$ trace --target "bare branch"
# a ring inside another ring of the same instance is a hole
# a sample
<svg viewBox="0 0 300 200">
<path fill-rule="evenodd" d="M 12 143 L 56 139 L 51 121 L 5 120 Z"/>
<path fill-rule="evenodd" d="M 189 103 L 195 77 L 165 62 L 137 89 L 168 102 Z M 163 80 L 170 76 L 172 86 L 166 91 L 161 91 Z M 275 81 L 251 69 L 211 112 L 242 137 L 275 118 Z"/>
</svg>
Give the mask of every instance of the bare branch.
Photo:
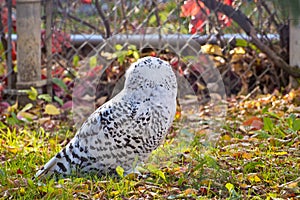
<svg viewBox="0 0 300 200">
<path fill-rule="evenodd" d="M 102 32 L 103 33 L 101 30 L 87 22 L 82 20 L 83 19 L 77 18 L 77 17 L 70 14 L 70 13 L 66 13 L 68 14 L 66 15 L 72 19 L 74 19 L 74 20 L 79 22 L 84 25 L 90 28 L 99 32 L 100 34 Z"/>
<path fill-rule="evenodd" d="M 64 9 L 62 4 L 59 0 L 58 3 L 58 7 L 61 9 L 58 9 L 58 13 L 60 13 L 64 15 L 66 14 L 69 17 L 74 20 L 79 22 L 84 25 L 90 28 L 99 32 L 100 33 L 102 33 L 102 31 L 98 29 L 98 28 L 83 20 L 77 17 L 72 15 Z"/>
<path fill-rule="evenodd" d="M 105 16 L 100 5 L 99 4 L 99 0 L 96 0 L 95 2 L 96 8 L 101 19 L 102 19 L 106 32 L 105 38 L 109 38 L 111 36 L 111 32 L 110 25 L 108 20 Z"/>
</svg>

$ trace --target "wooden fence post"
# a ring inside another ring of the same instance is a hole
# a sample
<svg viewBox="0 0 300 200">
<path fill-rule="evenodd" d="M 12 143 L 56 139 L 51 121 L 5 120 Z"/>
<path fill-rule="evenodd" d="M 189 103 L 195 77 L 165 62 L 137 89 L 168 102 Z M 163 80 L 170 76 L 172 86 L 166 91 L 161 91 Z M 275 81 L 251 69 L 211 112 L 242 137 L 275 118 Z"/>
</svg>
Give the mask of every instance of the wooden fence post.
<svg viewBox="0 0 300 200">
<path fill-rule="evenodd" d="M 17 0 L 16 8 L 17 10 L 17 56 L 18 66 L 17 85 L 16 83 L 17 89 L 30 89 L 31 86 L 37 89 L 40 94 L 41 92 L 41 88 L 46 84 L 46 80 L 42 81 L 41 78 L 41 0 Z M 18 100 L 20 104 L 26 104 L 29 100 L 26 95 L 19 95 Z"/>
<path fill-rule="evenodd" d="M 300 19 L 290 19 L 290 42 L 289 46 L 290 46 L 289 52 L 290 56 L 290 65 L 293 66 L 298 66 L 300 69 Z"/>
<path fill-rule="evenodd" d="M 46 15 L 46 23 L 45 38 L 46 52 L 47 64 L 46 62 L 47 70 L 47 92 L 51 97 L 53 96 L 52 91 L 52 61 L 51 63 L 52 55 L 52 28 L 51 30 L 52 24 L 52 19 L 53 5 L 53 1 L 51 0 L 49 0 L 45 2 L 45 4 L 44 8 Z"/>
</svg>

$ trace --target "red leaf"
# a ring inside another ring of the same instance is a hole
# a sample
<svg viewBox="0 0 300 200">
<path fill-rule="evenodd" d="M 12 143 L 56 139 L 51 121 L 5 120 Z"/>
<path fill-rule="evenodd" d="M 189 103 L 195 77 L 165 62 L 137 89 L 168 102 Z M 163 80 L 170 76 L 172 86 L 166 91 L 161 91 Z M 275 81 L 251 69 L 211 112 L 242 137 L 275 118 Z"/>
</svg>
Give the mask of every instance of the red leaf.
<svg viewBox="0 0 300 200">
<path fill-rule="evenodd" d="M 261 119 L 255 116 L 254 116 L 249 119 L 243 122 L 243 125 L 246 126 L 250 126 L 252 130 L 258 130 L 262 129 L 263 125 L 263 123 Z"/>
<path fill-rule="evenodd" d="M 200 187 L 199 191 L 202 196 L 209 194 L 208 193 L 208 188 L 203 186 L 201 187 Z"/>
<path fill-rule="evenodd" d="M 6 5 L 3 8 L 1 5 L 2 9 L 1 13 L 2 19 L 1 18 L 2 22 L 2 23 L 4 27 L 4 32 L 7 33 L 8 31 L 8 9 Z M 16 19 L 15 15 L 12 15 L 12 27 L 15 32 L 16 32 Z M 14 4 L 15 2 L 16 1 L 11 2 Z"/>
<path fill-rule="evenodd" d="M 42 124 L 42 125 L 45 130 L 49 131 L 54 129 L 55 128 L 55 124 L 54 120 L 48 120 L 46 121 Z"/>
<path fill-rule="evenodd" d="M 234 0 L 224 0 L 224 4 L 231 5 L 232 5 L 233 1 Z"/>
<path fill-rule="evenodd" d="M 206 15 L 202 12 L 198 12 L 200 13 L 197 13 L 191 21 L 192 22 L 190 22 L 192 26 L 190 28 L 190 32 L 192 33 L 196 33 L 194 32 L 201 31 L 199 32 L 203 31 L 204 22 L 206 21 Z M 209 10 L 205 11 L 209 14 Z"/>
<path fill-rule="evenodd" d="M 0 102 L 0 113 L 4 112 L 10 105 L 8 104 L 10 103 L 4 102 Z M 1 85 L 0 84 L 0 86 L 1 86 Z"/>
<path fill-rule="evenodd" d="M 25 174 L 23 172 L 20 168 L 17 170 L 17 174 Z"/>
<path fill-rule="evenodd" d="M 97 66 L 88 71 L 88 74 L 87 72 L 86 77 L 94 77 L 98 75 L 101 71 L 103 69 L 103 65 L 98 65 L 100 66 Z"/>
<path fill-rule="evenodd" d="M 186 1 L 185 1 L 183 6 L 181 6 L 181 12 L 180 16 L 183 17 L 195 16 L 196 14 L 200 12 L 200 8 L 197 4 L 195 0 L 188 0 Z M 199 4 L 203 9 L 204 5 L 202 2 L 199 2 Z"/>
<path fill-rule="evenodd" d="M 150 56 L 155 57 L 157 56 L 156 52 L 152 51 L 150 54 Z"/>
<path fill-rule="evenodd" d="M 52 75 L 53 77 L 57 77 L 63 75 L 64 73 L 64 69 L 60 67 L 58 67 L 53 70 L 52 71 Z"/>
<path fill-rule="evenodd" d="M 82 0 L 80 1 L 84 4 L 91 4 L 92 2 L 92 0 Z"/>
<path fill-rule="evenodd" d="M 65 48 L 70 48 L 71 46 L 71 39 L 70 34 L 68 34 L 59 30 L 53 30 L 52 35 L 52 53 L 62 53 L 64 47 Z M 46 33 L 44 29 L 41 33 L 42 40 L 41 47 L 42 45 L 42 49 L 45 45 L 46 35 Z"/>
<path fill-rule="evenodd" d="M 181 6 L 181 12 L 180 16 L 183 17 L 192 17 L 191 19 L 190 26 L 190 30 L 189 30 L 191 33 L 195 33 L 199 31 L 203 31 L 203 27 L 204 23 L 207 19 L 207 17 L 210 13 L 210 10 L 206 8 L 204 4 L 200 1 L 198 0 L 198 4 L 196 0 L 188 0 L 186 1 L 185 1 L 183 6 Z M 217 13 L 219 21 L 221 22 L 223 26 L 230 26 L 231 24 L 231 19 L 229 18 L 225 15 L 219 12 Z M 232 5 L 233 1 L 231 0 L 224 0 L 223 3 L 227 5 Z"/>
<path fill-rule="evenodd" d="M 16 42 L 12 42 L 12 50 L 11 48 L 12 56 L 12 60 L 15 61 L 17 57 L 16 48 Z"/>
<path fill-rule="evenodd" d="M 66 110 L 72 109 L 72 103 L 73 105 L 72 101 L 66 101 L 68 102 L 64 103 L 62 107 L 61 108 L 61 109 Z"/>
</svg>

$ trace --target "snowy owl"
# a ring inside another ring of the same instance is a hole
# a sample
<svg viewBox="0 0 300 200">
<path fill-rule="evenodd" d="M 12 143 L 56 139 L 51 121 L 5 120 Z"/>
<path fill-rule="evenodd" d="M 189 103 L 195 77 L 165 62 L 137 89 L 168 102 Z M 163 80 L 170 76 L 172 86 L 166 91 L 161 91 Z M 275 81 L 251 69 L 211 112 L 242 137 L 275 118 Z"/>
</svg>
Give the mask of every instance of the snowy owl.
<svg viewBox="0 0 300 200">
<path fill-rule="evenodd" d="M 160 145 L 172 123 L 176 110 L 176 104 L 177 86 L 176 77 L 171 67 L 167 62 L 155 57 L 144 57 L 131 65 L 126 72 L 126 78 L 123 90 L 116 96 L 93 112 L 83 124 L 74 137 L 65 147 L 36 173 L 35 178 L 51 175 L 60 175 L 64 176 L 73 174 L 79 176 L 83 174 L 95 173 L 100 176 L 102 175 L 115 173 L 118 166 L 124 168 L 124 174 L 128 174 L 135 171 L 137 164 L 144 161 L 150 154 L 154 150 Z"/>
</svg>

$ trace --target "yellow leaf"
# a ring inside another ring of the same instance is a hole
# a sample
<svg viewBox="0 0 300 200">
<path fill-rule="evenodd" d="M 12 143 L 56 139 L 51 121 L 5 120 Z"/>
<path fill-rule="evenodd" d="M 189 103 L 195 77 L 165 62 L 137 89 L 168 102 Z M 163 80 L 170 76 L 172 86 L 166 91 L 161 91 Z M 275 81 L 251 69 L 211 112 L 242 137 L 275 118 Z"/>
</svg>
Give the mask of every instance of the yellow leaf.
<svg viewBox="0 0 300 200">
<path fill-rule="evenodd" d="M 189 195 L 193 195 L 197 193 L 197 190 L 196 190 L 192 188 L 189 188 L 184 191 L 184 195 L 188 196 Z"/>
<path fill-rule="evenodd" d="M 38 123 L 43 124 L 46 122 L 51 120 L 51 118 L 49 117 L 43 117 L 38 119 Z"/>
<path fill-rule="evenodd" d="M 221 138 L 226 141 L 230 141 L 231 139 L 232 138 L 228 135 L 225 135 Z"/>
<path fill-rule="evenodd" d="M 105 196 L 105 191 L 101 191 L 97 193 L 92 197 L 95 199 L 103 199 L 104 194 Z"/>
<path fill-rule="evenodd" d="M 248 176 L 248 180 L 252 182 L 261 182 L 261 179 L 255 174 L 249 174 Z"/>
<path fill-rule="evenodd" d="M 205 180 L 201 181 L 201 184 L 206 186 L 210 186 L 212 181 L 211 180 L 203 179 Z"/>
<path fill-rule="evenodd" d="M 91 69 L 95 68 L 97 65 L 97 57 L 95 56 L 91 56 L 93 57 L 90 57 L 89 61 L 89 65 Z"/>
<path fill-rule="evenodd" d="M 72 80 L 72 79 L 68 77 L 64 77 L 66 78 L 63 78 L 63 82 L 65 83 L 73 81 Z"/>
<path fill-rule="evenodd" d="M 236 175 L 236 177 L 238 180 L 238 181 L 242 182 L 243 180 L 243 173 L 240 173 Z"/>
<path fill-rule="evenodd" d="M 243 189 L 248 189 L 250 186 L 244 183 L 242 183 L 238 185 Z"/>
<path fill-rule="evenodd" d="M 138 52 L 136 51 L 133 52 L 133 56 L 135 59 L 139 59 L 139 57 L 140 57 Z"/>
<path fill-rule="evenodd" d="M 252 158 L 252 154 L 250 153 L 244 152 L 242 155 L 243 158 L 247 159 L 251 159 Z"/>
<path fill-rule="evenodd" d="M 13 147 L 9 146 L 7 146 L 6 149 L 10 152 L 15 154 L 22 151 L 22 148 Z"/>
<path fill-rule="evenodd" d="M 7 112 L 15 112 L 13 111 L 17 110 L 18 106 L 18 102 L 16 101 L 14 105 L 10 106 L 9 106 L 7 110 L 9 111 Z"/>
<path fill-rule="evenodd" d="M 179 120 L 181 116 L 181 112 L 180 111 L 176 111 L 175 120 Z"/>
<path fill-rule="evenodd" d="M 21 119 L 25 119 L 23 118 L 28 119 L 32 120 L 38 118 L 36 116 L 28 112 L 20 111 L 17 115 L 18 118 Z"/>
<path fill-rule="evenodd" d="M 201 50 L 203 53 L 212 54 L 214 55 L 223 56 L 221 47 L 217 45 L 207 44 L 202 46 L 201 45 Z"/>
<path fill-rule="evenodd" d="M 45 112 L 43 112 L 49 115 L 59 115 L 60 114 L 60 110 L 58 108 L 51 104 L 47 104 L 45 107 Z"/>
<path fill-rule="evenodd" d="M 288 100 L 292 101 L 295 97 L 296 97 L 295 92 L 293 89 L 290 93 L 289 91 L 288 98 Z"/>
<path fill-rule="evenodd" d="M 23 195 L 25 194 L 25 190 L 24 187 L 21 187 L 20 190 L 20 194 Z"/>
<path fill-rule="evenodd" d="M 120 194 L 120 191 L 113 191 L 109 193 L 111 194 L 109 195 L 116 196 Z"/>
<path fill-rule="evenodd" d="M 112 59 L 116 58 L 116 54 L 111 53 L 102 51 L 101 54 L 102 57 L 104 57 L 109 60 Z"/>
<path fill-rule="evenodd" d="M 231 63 L 235 63 L 239 61 L 243 61 L 241 60 L 245 57 L 242 55 L 238 54 L 234 54 L 231 59 L 230 62 Z"/>
<path fill-rule="evenodd" d="M 17 73 L 18 72 L 18 68 L 16 63 L 13 68 L 14 72 Z"/>
<path fill-rule="evenodd" d="M 298 182 L 294 182 L 290 183 L 287 185 L 289 189 L 290 188 L 294 188 L 298 187 Z"/>
<path fill-rule="evenodd" d="M 285 155 L 289 154 L 288 153 L 284 151 L 280 152 L 271 152 L 268 154 L 280 156 Z"/>
<path fill-rule="evenodd" d="M 50 138 L 49 141 L 50 144 L 54 146 L 57 145 L 57 140 Z"/>
<path fill-rule="evenodd" d="M 226 183 L 225 187 L 227 188 L 230 193 L 233 189 L 234 191 L 234 185 L 230 183 Z"/>
<path fill-rule="evenodd" d="M 237 54 L 245 54 L 246 52 L 244 48 L 242 47 L 236 47 L 233 49 L 233 53 L 231 50 L 230 53 L 231 53 L 234 54 L 232 53 Z"/>
<path fill-rule="evenodd" d="M 124 170 L 121 166 L 117 166 L 116 169 L 117 174 L 122 178 L 123 176 L 124 178 Z"/>
<path fill-rule="evenodd" d="M 30 87 L 30 88 L 31 89 L 26 91 L 28 95 L 28 98 L 34 101 L 36 100 L 38 93 L 38 92 L 34 87 Z"/>
<path fill-rule="evenodd" d="M 21 112 L 24 112 L 30 110 L 33 106 L 33 104 L 31 103 L 26 104 L 22 109 Z"/>
<path fill-rule="evenodd" d="M 256 174 L 254 177 L 254 181 L 257 182 L 261 182 L 261 180 Z"/>
<path fill-rule="evenodd" d="M 277 195 L 276 193 L 268 193 L 267 196 L 266 200 L 267 198 L 267 200 L 270 199 L 276 199 Z"/>
</svg>

